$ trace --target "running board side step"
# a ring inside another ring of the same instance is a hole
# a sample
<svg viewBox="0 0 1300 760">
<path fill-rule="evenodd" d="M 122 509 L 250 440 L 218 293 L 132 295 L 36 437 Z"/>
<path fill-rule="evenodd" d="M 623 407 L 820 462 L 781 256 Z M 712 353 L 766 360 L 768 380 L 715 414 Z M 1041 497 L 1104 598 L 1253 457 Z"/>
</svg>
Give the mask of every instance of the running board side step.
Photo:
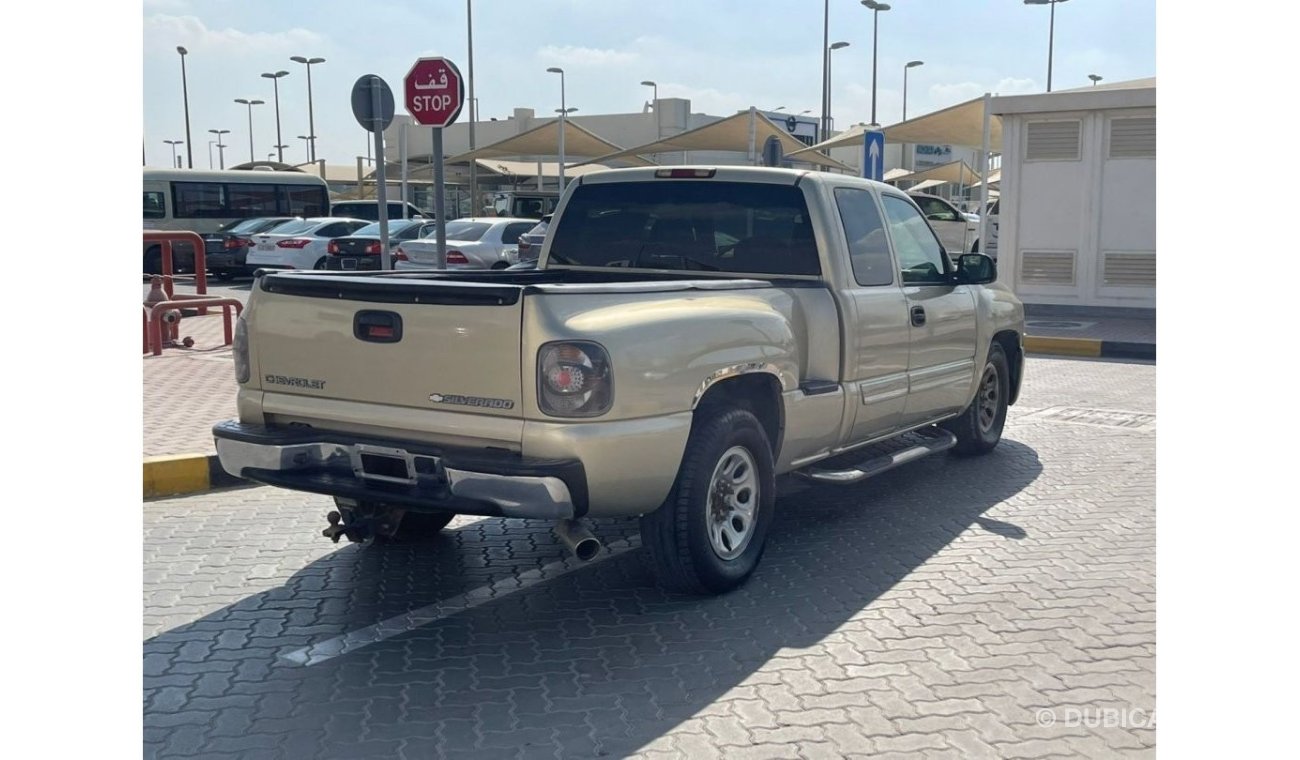
<svg viewBox="0 0 1300 760">
<path fill-rule="evenodd" d="M 845 485 L 857 483 L 907 463 L 951 449 L 958 443 L 957 437 L 950 432 L 941 428 L 931 428 L 915 432 L 928 440 L 914 446 L 889 454 L 868 459 L 850 468 L 839 470 L 831 470 L 812 468 L 795 472 L 801 477 L 819 483 Z"/>
</svg>

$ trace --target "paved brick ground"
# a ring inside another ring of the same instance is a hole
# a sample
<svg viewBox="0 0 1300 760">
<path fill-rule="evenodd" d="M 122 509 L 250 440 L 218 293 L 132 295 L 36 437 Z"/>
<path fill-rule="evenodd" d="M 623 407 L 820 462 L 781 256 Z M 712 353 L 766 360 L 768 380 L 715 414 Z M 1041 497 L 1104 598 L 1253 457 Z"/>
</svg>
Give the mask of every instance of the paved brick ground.
<svg viewBox="0 0 1300 760">
<path fill-rule="evenodd" d="M 1066 725 L 1066 708 L 1154 711 L 1155 571 L 1154 424 L 1129 429 L 1059 421 L 1050 412 L 1068 406 L 1155 413 L 1153 365 L 1033 358 L 1021 406 L 1014 410 L 1003 445 L 984 459 L 931 458 L 853 488 L 813 487 L 785 496 L 761 569 L 745 587 L 725 597 L 699 600 L 658 591 L 639 549 L 572 570 L 546 523 L 460 518 L 434 543 L 383 547 L 334 546 L 318 535 L 329 500 L 262 487 L 145 503 L 144 736 L 147 757 L 803 757 L 967 757 L 1137 756 L 1154 754 L 1154 729 Z M 496 596 L 482 605 L 319 664 L 290 665 L 280 655 L 486 586 Z M 636 539 L 634 522 L 608 520 L 595 527 L 605 540 Z M 548 580 L 528 586 L 525 574 L 541 567 Z M 1056 723 L 1042 726 L 1039 710 L 1055 710 Z"/>
</svg>

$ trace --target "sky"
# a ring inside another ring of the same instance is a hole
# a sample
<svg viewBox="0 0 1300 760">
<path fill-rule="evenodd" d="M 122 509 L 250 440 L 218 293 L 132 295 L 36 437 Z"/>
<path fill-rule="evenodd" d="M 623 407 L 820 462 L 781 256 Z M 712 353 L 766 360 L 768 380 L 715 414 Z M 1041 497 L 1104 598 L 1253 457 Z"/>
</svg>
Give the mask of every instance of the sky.
<svg viewBox="0 0 1300 760">
<path fill-rule="evenodd" d="M 254 157 L 265 160 L 276 144 L 273 84 L 261 72 L 290 71 L 280 82 L 280 118 L 287 162 L 305 161 L 308 125 L 306 67 L 288 60 L 295 55 L 327 59 L 311 68 L 318 158 L 349 165 L 367 152 L 366 134 L 351 115 L 349 93 L 362 74 L 379 74 L 400 95 L 402 80 L 417 57 L 448 56 L 467 75 L 466 0 L 143 0 L 143 121 L 145 152 L 150 165 L 167 166 L 172 149 L 162 141 L 186 139 L 178 44 L 190 51 L 186 59 L 195 168 L 208 168 L 210 129 L 227 129 L 227 165 L 249 159 L 248 109 L 233 99 L 262 99 L 267 104 L 253 107 Z M 567 105 L 587 114 L 639 112 L 652 91 L 639 82 L 656 80 L 660 97 L 690 98 L 692 112 L 723 116 L 750 107 L 819 113 L 824 0 L 474 0 L 475 89 L 482 119 L 507 117 L 518 106 L 549 114 L 559 107 L 559 78 L 545 69 L 556 65 L 566 70 Z M 914 116 L 981 95 L 1038 92 L 1046 90 L 1049 9 L 1015 0 L 897 0 L 879 16 L 877 120 L 886 126 L 901 119 L 904 63 L 914 59 L 926 62 L 908 74 L 908 114 Z M 1087 74 L 1101 74 L 1104 83 L 1155 76 L 1155 0 L 1071 0 L 1056 6 L 1053 90 L 1091 85 Z M 855 0 L 830 0 L 830 38 L 850 45 L 833 53 L 832 115 L 838 128 L 871 120 L 872 13 Z"/>
</svg>

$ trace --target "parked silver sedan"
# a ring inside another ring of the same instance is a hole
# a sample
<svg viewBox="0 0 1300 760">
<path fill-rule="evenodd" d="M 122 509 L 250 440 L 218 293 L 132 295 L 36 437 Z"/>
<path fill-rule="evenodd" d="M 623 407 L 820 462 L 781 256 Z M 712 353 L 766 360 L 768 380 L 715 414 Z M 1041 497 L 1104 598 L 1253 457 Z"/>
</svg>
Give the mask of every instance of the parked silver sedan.
<svg viewBox="0 0 1300 760">
<path fill-rule="evenodd" d="M 456 219 L 446 224 L 447 268 L 452 269 L 503 269 L 517 262 L 519 237 L 537 225 L 537 219 L 484 217 Z M 420 239 L 402 242 L 394 252 L 396 269 L 404 270 L 436 268 L 437 243 L 434 233 Z"/>
</svg>

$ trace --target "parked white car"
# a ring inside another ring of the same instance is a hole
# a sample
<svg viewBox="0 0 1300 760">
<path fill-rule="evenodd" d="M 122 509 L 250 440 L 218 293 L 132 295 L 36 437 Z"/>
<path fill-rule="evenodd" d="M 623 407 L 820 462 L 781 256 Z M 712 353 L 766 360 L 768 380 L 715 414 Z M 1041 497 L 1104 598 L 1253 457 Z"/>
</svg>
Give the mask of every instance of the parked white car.
<svg viewBox="0 0 1300 760">
<path fill-rule="evenodd" d="M 979 216 L 961 211 L 945 199 L 921 193 L 909 193 L 909 197 L 915 201 L 948 253 L 954 256 L 964 253 L 981 252 L 978 243 Z"/>
<path fill-rule="evenodd" d="M 446 228 L 447 264 L 449 269 L 503 269 L 517 262 L 519 237 L 537 225 L 537 219 L 481 217 L 461 219 L 448 222 Z M 437 249 L 436 235 L 431 234 L 421 239 L 403 242 L 394 250 L 397 270 L 435 269 Z"/>
<path fill-rule="evenodd" d="M 250 244 L 245 265 L 251 268 L 299 269 L 324 269 L 326 265 L 328 244 L 332 239 L 349 235 L 355 231 L 371 223 L 365 220 L 345 217 L 313 217 L 282 225 L 270 233 L 250 236 Z"/>
</svg>

